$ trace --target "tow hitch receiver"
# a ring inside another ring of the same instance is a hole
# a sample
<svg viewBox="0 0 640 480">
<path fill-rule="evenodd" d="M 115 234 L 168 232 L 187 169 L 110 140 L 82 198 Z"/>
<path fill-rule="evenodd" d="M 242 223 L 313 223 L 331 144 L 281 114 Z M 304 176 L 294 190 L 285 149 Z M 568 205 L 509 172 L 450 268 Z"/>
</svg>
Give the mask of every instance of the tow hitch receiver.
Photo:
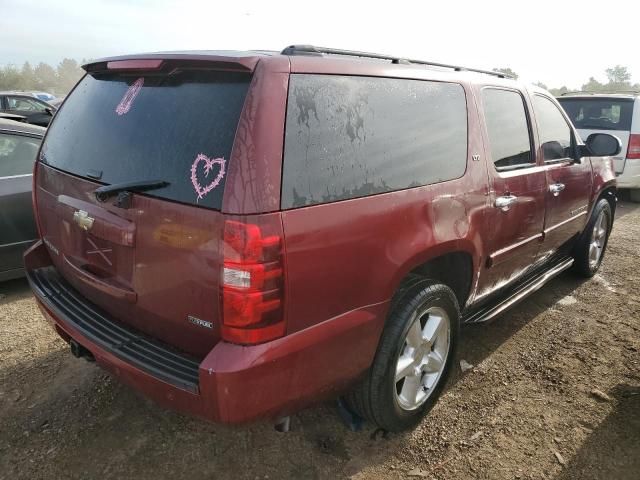
<svg viewBox="0 0 640 480">
<path fill-rule="evenodd" d="M 72 355 L 77 358 L 83 358 L 90 362 L 94 362 L 95 359 L 92 353 L 73 339 L 70 339 L 70 346 Z"/>
</svg>

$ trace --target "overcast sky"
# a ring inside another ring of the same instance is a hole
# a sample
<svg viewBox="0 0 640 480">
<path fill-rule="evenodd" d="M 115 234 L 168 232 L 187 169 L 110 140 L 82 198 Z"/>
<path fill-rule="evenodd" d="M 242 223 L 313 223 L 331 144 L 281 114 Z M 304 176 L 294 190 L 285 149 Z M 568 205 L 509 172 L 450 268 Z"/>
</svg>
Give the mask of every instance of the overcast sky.
<svg viewBox="0 0 640 480">
<path fill-rule="evenodd" d="M 618 64 L 629 67 L 635 82 L 640 82 L 640 35 L 637 26 L 640 15 L 640 1 L 542 0 L 531 2 L 480 0 L 469 2 L 451 0 L 429 1 L 362 1 L 350 0 L 313 2 L 303 1 L 250 1 L 234 0 L 222 2 L 198 0 L 0 0 L 0 65 L 45 62 L 55 64 L 65 57 L 78 59 L 139 52 L 184 49 L 280 49 L 290 44 L 304 43 L 341 48 L 365 50 L 448 63 L 454 63 L 483 68 L 510 67 L 528 81 L 541 81 L 551 87 L 578 87 L 593 76 L 604 82 L 606 68 Z"/>
</svg>

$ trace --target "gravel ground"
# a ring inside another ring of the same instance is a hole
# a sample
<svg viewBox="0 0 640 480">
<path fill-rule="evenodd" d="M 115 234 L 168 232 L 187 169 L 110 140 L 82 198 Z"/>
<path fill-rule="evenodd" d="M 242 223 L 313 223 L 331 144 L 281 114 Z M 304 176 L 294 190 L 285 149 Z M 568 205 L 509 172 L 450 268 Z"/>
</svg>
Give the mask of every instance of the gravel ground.
<svg viewBox="0 0 640 480">
<path fill-rule="evenodd" d="M 565 273 L 491 324 L 464 328 L 459 357 L 475 367 L 463 373 L 458 369 L 441 400 L 416 430 L 402 435 L 375 435 L 371 425 L 356 434 L 342 426 L 332 405 L 323 405 L 303 411 L 292 418 L 292 432 L 280 434 L 267 422 L 234 428 L 205 423 L 159 408 L 114 380 L 94 365 L 70 356 L 67 345 L 44 323 L 24 280 L 0 283 L 0 479 L 37 478 L 173 478 L 282 478 L 573 479 L 639 479 L 640 466 L 640 206 L 622 202 L 602 270 L 594 279 L 585 282 Z"/>
</svg>

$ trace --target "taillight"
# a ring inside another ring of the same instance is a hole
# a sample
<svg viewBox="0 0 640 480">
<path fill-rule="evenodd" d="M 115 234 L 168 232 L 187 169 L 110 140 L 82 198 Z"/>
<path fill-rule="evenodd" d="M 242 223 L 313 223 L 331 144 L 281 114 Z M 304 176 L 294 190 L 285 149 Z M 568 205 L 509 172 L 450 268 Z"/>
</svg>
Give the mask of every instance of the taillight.
<svg viewBox="0 0 640 480">
<path fill-rule="evenodd" d="M 256 344 L 272 340 L 285 335 L 284 301 L 283 234 L 280 213 L 248 217 L 229 217 L 225 220 L 223 242 L 223 263 L 221 283 L 222 323 L 222 338 L 227 341 L 240 344 Z"/>
<path fill-rule="evenodd" d="M 640 134 L 631 134 L 629 138 L 629 142 L 627 152 L 627 159 L 640 159 Z"/>
</svg>

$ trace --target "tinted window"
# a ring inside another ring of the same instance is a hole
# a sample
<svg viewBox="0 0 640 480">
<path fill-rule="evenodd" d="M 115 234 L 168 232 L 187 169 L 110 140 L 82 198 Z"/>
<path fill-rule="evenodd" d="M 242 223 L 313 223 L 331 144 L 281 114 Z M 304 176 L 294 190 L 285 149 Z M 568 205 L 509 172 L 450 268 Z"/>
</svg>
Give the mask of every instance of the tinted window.
<svg viewBox="0 0 640 480">
<path fill-rule="evenodd" d="M 577 129 L 625 130 L 630 130 L 631 126 L 633 109 L 633 99 L 586 98 L 571 98 L 559 98 L 558 100 Z"/>
<path fill-rule="evenodd" d="M 460 85 L 424 81 L 377 78 L 317 75 L 292 75 L 289 88 L 282 197 L 282 208 L 296 207 L 359 197 L 454 179 L 464 174 L 467 154 L 467 116 L 464 90 Z"/>
<path fill-rule="evenodd" d="M 22 97 L 7 97 L 8 105 L 9 110 L 25 111 L 36 112 L 44 112 L 47 106 L 41 102 L 34 99 L 30 99 Z"/>
<path fill-rule="evenodd" d="M 46 139 L 41 158 L 47 164 L 80 176 L 101 176 L 100 181 L 109 184 L 134 181 L 163 180 L 171 183 L 167 187 L 149 192 L 148 195 L 220 209 L 226 173 L 237 126 L 250 78 L 246 75 L 228 72 L 181 71 L 168 76 L 124 77 L 112 74 L 87 75 L 75 89 L 53 121 Z"/>
<path fill-rule="evenodd" d="M 572 157 L 572 136 L 570 127 L 559 109 L 551 100 L 535 94 L 533 102 L 540 140 L 543 151 L 543 157 L 545 161 L 555 160 Z"/>
<path fill-rule="evenodd" d="M 518 93 L 513 91 L 494 89 L 484 89 L 482 94 L 485 119 L 489 138 L 491 154 L 495 167 L 500 170 L 529 165 L 534 163 L 531 153 L 531 144 L 527 117 L 523 97 Z"/>
<path fill-rule="evenodd" d="M 32 137 L 11 134 L 0 133 L 0 177 L 19 175 L 31 174 L 32 172 L 38 149 L 40 144 L 40 140 Z"/>
</svg>

